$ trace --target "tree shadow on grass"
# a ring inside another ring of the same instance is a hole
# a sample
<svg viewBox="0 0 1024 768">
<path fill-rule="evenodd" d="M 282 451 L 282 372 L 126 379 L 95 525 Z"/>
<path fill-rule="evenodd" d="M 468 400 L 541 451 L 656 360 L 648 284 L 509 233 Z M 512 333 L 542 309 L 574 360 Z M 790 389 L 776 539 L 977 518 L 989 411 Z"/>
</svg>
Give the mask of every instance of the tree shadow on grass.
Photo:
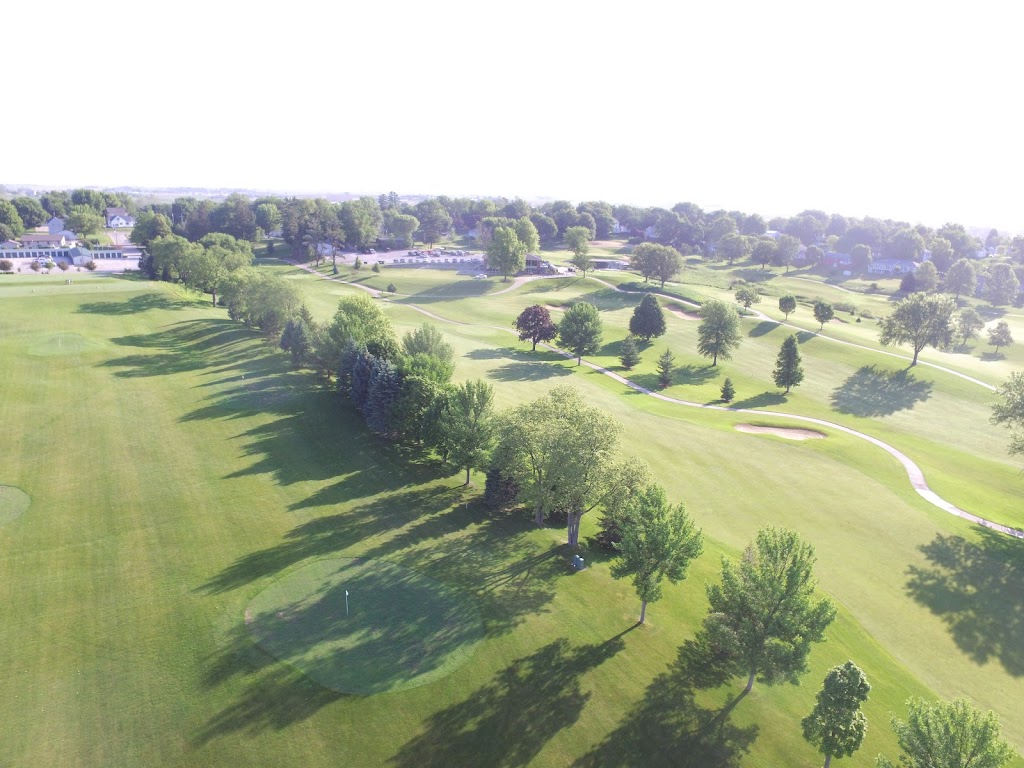
<svg viewBox="0 0 1024 768">
<path fill-rule="evenodd" d="M 1024 541 L 979 527 L 977 541 L 970 541 L 961 537 L 937 535 L 934 540 L 920 548 L 930 563 L 927 567 L 911 566 L 908 570 L 907 593 L 944 621 L 957 645 L 971 660 L 980 665 L 995 659 L 1014 677 L 1024 676 L 1024 604 L 1020 601 L 1024 590 Z"/>
<path fill-rule="evenodd" d="M 151 334 L 125 336 L 111 339 L 114 344 L 127 347 L 135 347 L 153 351 L 107 360 L 101 363 L 101 367 L 118 368 L 114 375 L 123 378 L 137 378 L 168 375 L 220 366 L 241 364 L 263 354 L 254 350 L 257 336 L 229 320 L 197 320 L 173 324 L 165 329 Z"/>
<path fill-rule="evenodd" d="M 875 364 L 860 368 L 831 394 L 831 405 L 837 412 L 865 417 L 889 415 L 898 411 L 912 409 L 916 404 L 929 398 L 933 388 L 932 382 L 921 380 L 906 369 L 892 371 L 880 369 Z"/>
<path fill-rule="evenodd" d="M 798 344 L 803 344 L 817 337 L 817 333 L 802 330 L 797 332 L 796 336 Z"/>
<path fill-rule="evenodd" d="M 779 327 L 779 323 L 774 321 L 762 321 L 748 331 L 747 336 L 754 338 L 764 336 Z"/>
<path fill-rule="evenodd" d="M 697 690 L 720 687 L 731 674 L 705 645 L 688 640 L 681 648 L 677 658 L 668 670 L 655 678 L 645 691 L 644 698 L 629 711 L 616 729 L 591 751 L 574 763 L 575 768 L 609 768 L 626 766 L 680 768 L 738 767 L 742 756 L 748 752 L 758 733 L 757 725 L 739 727 L 729 722 L 729 716 L 743 697 L 729 695 L 722 707 L 704 707 L 697 703 Z"/>
<path fill-rule="evenodd" d="M 550 362 L 536 361 L 511 362 L 490 371 L 489 376 L 498 381 L 508 382 L 517 381 L 538 381 L 550 378 L 571 375 L 572 370 L 562 365 L 556 365 Z"/>
<path fill-rule="evenodd" d="M 139 295 L 123 301 L 103 301 L 83 303 L 77 308 L 76 313 L 109 315 L 118 316 L 136 314 L 152 310 L 167 310 L 171 311 L 197 307 L 199 300 L 191 300 L 175 299 L 163 293 L 152 292 Z"/>
<path fill-rule="evenodd" d="M 422 732 L 402 746 L 388 763 L 399 768 L 413 768 L 481 765 L 513 768 L 528 765 L 554 736 L 578 720 L 591 695 L 581 689 L 580 678 L 610 659 L 625 646 L 620 635 L 602 643 L 573 647 L 564 638 L 551 642 L 529 655 L 515 660 L 467 699 L 432 715 L 425 721 Z"/>
<path fill-rule="evenodd" d="M 987 351 L 982 353 L 979 357 L 981 361 L 989 362 L 1001 360 L 1005 359 L 1005 355 L 1003 353 L 996 351 Z"/>
<path fill-rule="evenodd" d="M 785 394 L 773 391 L 767 391 L 758 395 L 742 400 L 738 400 L 731 403 L 730 407 L 734 409 L 747 409 L 774 406 L 779 405 L 787 401 Z"/>
<path fill-rule="evenodd" d="M 573 303 L 584 301 L 594 305 L 599 311 L 611 311 L 636 307 L 643 297 L 610 288 L 606 288 L 590 292 L 576 299 Z"/>
</svg>

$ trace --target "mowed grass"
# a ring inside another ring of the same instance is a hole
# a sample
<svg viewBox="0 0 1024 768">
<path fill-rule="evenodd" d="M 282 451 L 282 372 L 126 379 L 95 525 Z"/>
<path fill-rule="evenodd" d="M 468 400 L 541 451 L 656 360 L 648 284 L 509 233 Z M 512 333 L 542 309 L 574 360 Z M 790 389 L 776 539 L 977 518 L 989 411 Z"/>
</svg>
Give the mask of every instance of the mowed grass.
<svg viewBox="0 0 1024 768">
<path fill-rule="evenodd" d="M 480 477 L 466 490 L 458 473 L 409 456 L 368 435 L 346 405 L 216 310 L 167 286 L 98 277 L 69 286 L 42 281 L 36 294 L 0 283 L 0 350 L 1 484 L 17 486 L 33 497 L 29 511 L 0 529 L 0 597 L 10 609 L 1 625 L 4 733 L 0 765 L 614 765 L 817 764 L 798 728 L 828 667 L 852 657 L 875 685 L 866 710 L 872 725 L 863 749 L 848 764 L 868 766 L 878 752 L 895 753 L 886 722 L 908 695 L 967 696 L 1000 712 L 1008 736 L 1024 746 L 1024 729 L 1013 715 L 1024 707 L 1020 543 L 983 535 L 920 501 L 895 462 L 865 443 L 839 433 L 805 444 L 735 432 L 733 424 L 751 417 L 680 408 L 627 392 L 622 385 L 546 353 L 529 354 L 511 335 L 485 327 L 440 325 L 458 351 L 458 378 L 487 376 L 502 407 L 528 401 L 557 383 L 572 383 L 629 426 L 623 452 L 645 457 L 673 497 L 684 500 L 708 535 L 708 548 L 687 579 L 650 608 L 648 626 L 632 628 L 639 605 L 628 582 L 611 580 L 605 555 L 587 549 L 588 570 L 570 573 L 558 529 L 535 530 L 518 515 L 491 517 L 479 506 Z M 366 557 L 407 569 L 475 600 L 486 634 L 473 657 L 442 679 L 411 689 L 368 696 L 342 695 L 258 649 L 245 623 L 245 609 L 270 587 L 311 564 L 339 557 Z M 822 588 L 840 604 L 840 616 L 800 687 L 761 687 L 726 713 L 743 681 L 708 688 L 686 648 L 707 608 L 702 585 L 717 578 L 720 556 L 736 557 L 761 524 L 793 526 L 816 545 Z M 327 316 L 347 287 L 295 274 L 317 315 Z M 69 355 L 31 355 L 39 336 L 75 333 L 92 343 Z M 477 323 L 506 328 L 515 292 L 476 302 Z M 550 281 L 517 299 L 546 295 L 555 304 L 594 290 L 587 282 Z M 474 323 L 472 296 L 429 306 L 436 313 Z M 400 332 L 426 319 L 412 307 L 389 301 L 386 306 Z M 595 519 L 585 519 L 584 537 L 594 534 Z"/>
</svg>

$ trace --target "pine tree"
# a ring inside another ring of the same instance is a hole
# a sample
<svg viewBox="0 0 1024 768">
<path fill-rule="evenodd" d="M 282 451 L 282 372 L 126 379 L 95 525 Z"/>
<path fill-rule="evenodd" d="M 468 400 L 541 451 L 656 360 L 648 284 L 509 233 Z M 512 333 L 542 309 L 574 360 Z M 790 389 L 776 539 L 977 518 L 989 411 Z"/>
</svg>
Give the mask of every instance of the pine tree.
<svg viewBox="0 0 1024 768">
<path fill-rule="evenodd" d="M 784 341 L 778 355 L 773 375 L 773 379 L 777 386 L 785 388 L 787 394 L 793 386 L 798 386 L 803 379 L 804 375 L 801 363 L 801 357 L 795 335 L 790 335 Z"/>
<path fill-rule="evenodd" d="M 634 336 L 630 335 L 622 342 L 619 358 L 622 365 L 626 370 L 630 370 L 638 364 L 641 360 L 641 356 Z"/>
<path fill-rule="evenodd" d="M 653 338 L 663 335 L 666 331 L 666 323 L 663 311 L 656 298 L 650 294 L 646 294 L 635 309 L 629 323 L 630 333 L 648 342 Z"/>
<path fill-rule="evenodd" d="M 727 377 L 723 383 L 721 390 L 721 400 L 727 403 L 732 401 L 735 396 L 735 390 L 731 379 Z"/>
<path fill-rule="evenodd" d="M 665 353 L 660 356 L 657 362 L 658 380 L 659 386 L 663 389 L 669 386 L 672 382 L 672 377 L 674 366 L 674 357 L 670 350 L 666 349 Z"/>
</svg>

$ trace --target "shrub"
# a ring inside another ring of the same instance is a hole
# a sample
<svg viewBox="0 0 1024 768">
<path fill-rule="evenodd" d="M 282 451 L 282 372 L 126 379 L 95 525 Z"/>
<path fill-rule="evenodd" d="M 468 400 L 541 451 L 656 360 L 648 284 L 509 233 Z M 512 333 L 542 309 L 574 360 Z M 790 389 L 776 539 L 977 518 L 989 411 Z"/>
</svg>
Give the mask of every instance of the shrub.
<svg viewBox="0 0 1024 768">
<path fill-rule="evenodd" d="M 62 261 L 57 264 L 60 270 L 66 272 L 69 268 L 70 265 L 67 263 Z"/>
<path fill-rule="evenodd" d="M 39 263 L 34 261 L 30 264 L 30 268 L 34 271 L 38 272 L 41 268 Z"/>
<path fill-rule="evenodd" d="M 87 270 L 91 271 L 95 271 L 97 268 L 95 261 L 91 260 L 87 262 L 85 266 Z"/>
<path fill-rule="evenodd" d="M 838 312 L 846 312 L 852 314 L 856 312 L 856 306 L 851 302 L 842 301 L 833 303 L 833 309 Z"/>
<path fill-rule="evenodd" d="M 389 283 L 389 284 L 386 289 L 387 292 L 394 294 L 397 290 L 397 288 L 394 283 Z"/>
<path fill-rule="evenodd" d="M 372 271 L 377 274 L 381 273 L 381 268 L 380 264 L 374 264 Z"/>
<path fill-rule="evenodd" d="M 12 272 L 14 268 L 14 265 L 12 261 L 4 259 L 5 260 L 0 260 L 0 272 Z"/>
</svg>

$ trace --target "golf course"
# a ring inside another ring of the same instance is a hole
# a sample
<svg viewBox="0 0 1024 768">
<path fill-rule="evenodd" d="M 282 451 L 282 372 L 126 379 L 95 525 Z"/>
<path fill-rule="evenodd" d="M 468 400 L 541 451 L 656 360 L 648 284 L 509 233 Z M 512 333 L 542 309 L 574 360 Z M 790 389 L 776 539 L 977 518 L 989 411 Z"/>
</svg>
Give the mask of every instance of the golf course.
<svg viewBox="0 0 1024 768">
<path fill-rule="evenodd" d="M 890 717 L 906 718 L 906 699 L 967 699 L 998 714 L 1005 739 L 1024 754 L 1024 540 L 958 517 L 923 495 L 890 447 L 917 466 L 933 498 L 999 525 L 1024 530 L 1021 459 L 1008 455 L 1009 432 L 989 421 L 997 387 L 1024 364 L 1024 343 L 994 352 L 979 339 L 947 350 L 925 349 L 913 368 L 910 347 L 881 347 L 878 319 L 890 313 L 897 281 L 839 284 L 802 270 L 736 268 L 690 259 L 677 281 L 661 286 L 620 270 L 502 282 L 444 269 L 393 266 L 374 272 L 261 258 L 258 269 L 292 283 L 316 321 L 329 321 L 344 296 L 370 292 L 400 335 L 430 322 L 455 350 L 455 382 L 481 378 L 493 386 L 497 410 L 524 405 L 565 384 L 624 425 L 620 453 L 645 460 L 673 503 L 682 503 L 704 533 L 704 552 L 637 625 L 640 603 L 630 583 L 609 574 L 614 556 L 595 544 L 599 513 L 583 516 L 580 551 L 587 568 L 573 570 L 564 526 L 536 527 L 528 511 L 494 512 L 483 505 L 484 473 L 466 471 L 373 435 L 347 399 L 196 291 L 132 274 L 0 275 L 0 638 L 1 766 L 578 766 L 817 766 L 823 758 L 801 735 L 827 670 L 852 659 L 871 681 L 864 746 L 838 765 L 872 767 L 878 754 L 898 755 Z M 740 698 L 745 679 L 713 680 L 691 644 L 709 608 L 705 590 L 766 525 L 790 528 L 815 547 L 818 590 L 839 608 L 799 685 L 756 685 Z M 604 330 L 600 350 L 579 364 L 556 348 L 519 341 L 512 323 L 527 306 L 543 305 L 554 321 L 579 300 L 598 307 Z M 764 299 L 741 318 L 742 345 L 717 366 L 697 353 L 699 302 L 732 299 L 736 278 L 758 286 Z M 668 327 L 628 372 L 618 361 L 631 316 L 645 291 L 657 293 Z M 787 394 L 771 380 L 777 353 L 788 335 L 796 334 L 806 376 Z M 670 385 L 660 389 L 655 361 L 668 348 L 676 358 Z M 1024 311 L 1011 308 L 984 320 L 1002 320 L 1024 341 Z M 837 305 L 835 320 L 816 322 L 810 306 L 819 298 Z M 788 293 L 799 302 L 788 318 L 776 305 Z M 737 392 L 729 404 L 719 398 L 727 376 Z"/>
</svg>

